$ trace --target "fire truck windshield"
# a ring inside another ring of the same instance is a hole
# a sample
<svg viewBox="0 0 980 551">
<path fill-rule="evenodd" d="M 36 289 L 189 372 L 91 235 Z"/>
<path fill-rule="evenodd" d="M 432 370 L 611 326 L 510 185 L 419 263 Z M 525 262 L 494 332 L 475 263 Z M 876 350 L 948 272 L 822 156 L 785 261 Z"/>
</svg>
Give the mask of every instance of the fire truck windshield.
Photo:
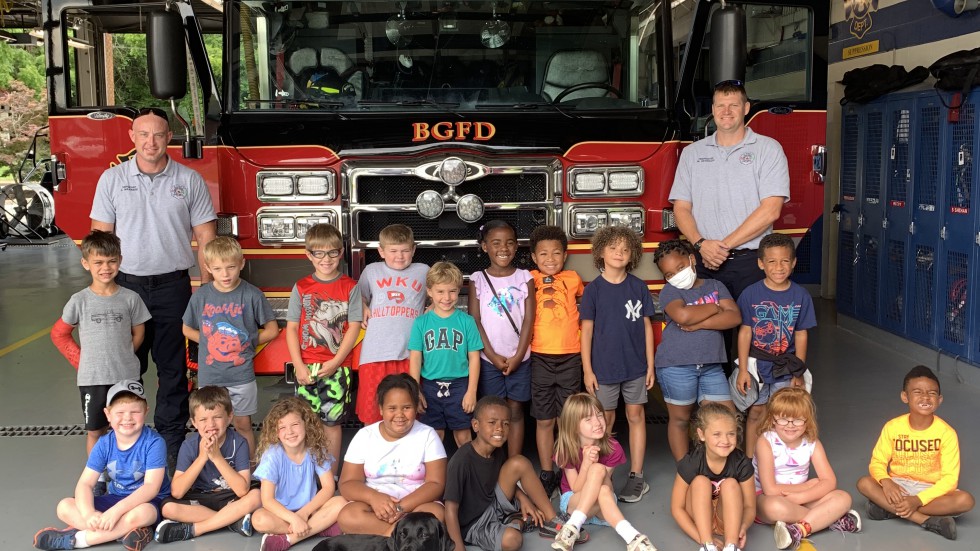
<svg viewBox="0 0 980 551">
<path fill-rule="evenodd" d="M 640 109 L 659 106 L 657 46 L 653 1 L 488 2 L 489 1 L 301 1 L 236 3 L 228 21 L 240 28 L 231 34 L 232 59 L 239 60 L 232 72 L 231 109 L 242 111 L 301 109 L 352 113 L 385 111 L 410 112 L 535 109 L 579 110 Z"/>
</svg>

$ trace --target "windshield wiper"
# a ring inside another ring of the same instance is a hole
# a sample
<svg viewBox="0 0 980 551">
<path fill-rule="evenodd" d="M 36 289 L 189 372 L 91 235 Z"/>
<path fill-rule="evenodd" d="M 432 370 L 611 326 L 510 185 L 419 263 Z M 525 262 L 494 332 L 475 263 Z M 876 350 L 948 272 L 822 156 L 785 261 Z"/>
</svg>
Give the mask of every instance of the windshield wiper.
<svg viewBox="0 0 980 551">
<path fill-rule="evenodd" d="M 406 99 L 404 100 L 389 101 L 379 100 L 363 100 L 358 102 L 358 107 L 387 106 L 409 107 L 420 106 L 430 106 L 449 114 L 464 118 L 462 114 L 454 110 L 460 106 L 460 102 L 438 102 L 431 99 Z"/>
<path fill-rule="evenodd" d="M 331 100 L 309 99 L 287 98 L 278 98 L 280 99 L 244 100 L 247 106 L 252 105 L 275 106 L 280 105 L 285 106 L 291 109 L 314 108 L 331 108 L 334 110 L 349 106 L 349 104 L 341 101 Z M 342 114 L 334 112 L 342 118 L 346 118 Z"/>
<path fill-rule="evenodd" d="M 476 109 L 492 109 L 507 108 L 521 110 L 532 110 L 540 108 L 559 109 L 554 105 L 547 102 L 497 102 L 493 103 L 481 103 L 476 105 Z"/>
</svg>

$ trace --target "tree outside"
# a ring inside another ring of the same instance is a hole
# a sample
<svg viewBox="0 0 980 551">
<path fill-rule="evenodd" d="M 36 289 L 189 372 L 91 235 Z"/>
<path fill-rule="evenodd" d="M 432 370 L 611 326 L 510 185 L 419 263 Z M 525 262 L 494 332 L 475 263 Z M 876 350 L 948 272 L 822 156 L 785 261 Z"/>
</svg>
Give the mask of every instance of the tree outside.
<svg viewBox="0 0 980 551">
<path fill-rule="evenodd" d="M 37 129 L 47 124 L 47 112 L 44 73 L 44 62 L 43 47 L 24 48 L 12 47 L 4 42 L 0 42 L 0 181 L 11 180 Z"/>
</svg>

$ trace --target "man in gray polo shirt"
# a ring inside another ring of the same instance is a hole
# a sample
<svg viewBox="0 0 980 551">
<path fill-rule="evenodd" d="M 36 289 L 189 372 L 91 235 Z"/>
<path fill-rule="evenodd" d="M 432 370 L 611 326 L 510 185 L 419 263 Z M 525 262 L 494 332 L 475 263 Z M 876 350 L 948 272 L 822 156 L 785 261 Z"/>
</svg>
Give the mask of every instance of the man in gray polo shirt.
<svg viewBox="0 0 980 551">
<path fill-rule="evenodd" d="M 787 160 L 779 143 L 772 139 L 755 133 L 745 126 L 745 118 L 751 107 L 741 81 L 724 81 L 714 88 L 712 111 L 717 130 L 714 134 L 687 147 L 682 151 L 669 199 L 673 203 L 677 226 L 697 250 L 698 276 L 722 281 L 736 300 L 747 286 L 765 277 L 757 262 L 757 250 L 760 239 L 772 231 L 772 225 L 780 216 L 783 204 L 789 199 L 789 177 Z"/>
<path fill-rule="evenodd" d="M 143 374 L 147 369 L 148 356 L 151 350 L 157 369 L 159 383 L 154 414 L 154 426 L 167 442 L 168 462 L 174 461 L 185 434 L 188 417 L 188 391 L 182 318 L 192 292 L 188 270 L 196 263 L 203 267 L 203 246 L 216 236 L 216 217 L 208 189 L 202 177 L 195 171 L 170 159 L 165 151 L 172 137 L 166 112 L 155 108 L 140 110 L 129 132 L 136 149 L 133 158 L 105 171 L 99 180 L 90 216 L 91 228 L 117 233 L 122 245 L 122 261 L 117 283 L 138 293 L 151 313 L 143 343 L 137 353 Z M 191 244 L 192 237 L 197 241 L 199 249 L 196 260 Z M 202 283 L 210 279 L 207 271 L 201 269 Z"/>
</svg>

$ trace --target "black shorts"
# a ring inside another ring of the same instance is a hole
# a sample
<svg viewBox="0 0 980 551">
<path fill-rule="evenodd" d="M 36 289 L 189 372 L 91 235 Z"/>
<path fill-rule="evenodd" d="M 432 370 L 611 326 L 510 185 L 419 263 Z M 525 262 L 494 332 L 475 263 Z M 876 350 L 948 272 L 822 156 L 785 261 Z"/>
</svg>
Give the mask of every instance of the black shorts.
<svg viewBox="0 0 980 551">
<path fill-rule="evenodd" d="M 218 511 L 222 509 L 230 503 L 240 499 L 233 490 L 225 489 L 209 492 L 202 492 L 190 491 L 180 499 L 169 497 L 165 498 L 161 504 L 161 508 L 169 503 L 175 503 L 185 505 L 200 505 L 208 508 L 214 511 Z M 250 482 L 249 491 L 260 488 L 260 481 L 253 478 Z"/>
<path fill-rule="evenodd" d="M 564 354 L 543 354 L 531 352 L 531 401 L 530 412 L 533 417 L 540 420 L 559 418 L 563 403 L 572 395 L 582 391 L 583 367 L 580 353 Z"/>
<path fill-rule="evenodd" d="M 114 385 L 79 386 L 84 423 L 84 429 L 88 431 L 95 431 L 105 429 L 110 425 L 104 411 L 106 407 L 106 401 L 108 390 Z"/>
</svg>

